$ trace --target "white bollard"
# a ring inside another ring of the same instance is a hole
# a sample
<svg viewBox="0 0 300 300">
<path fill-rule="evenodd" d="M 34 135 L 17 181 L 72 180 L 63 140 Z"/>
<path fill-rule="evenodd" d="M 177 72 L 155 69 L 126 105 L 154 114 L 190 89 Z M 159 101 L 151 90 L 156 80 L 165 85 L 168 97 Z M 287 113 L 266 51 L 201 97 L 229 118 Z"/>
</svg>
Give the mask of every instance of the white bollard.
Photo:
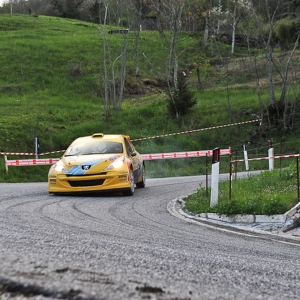
<svg viewBox="0 0 300 300">
<path fill-rule="evenodd" d="M 7 159 L 7 158 L 6 154 L 4 157 L 5 163 L 6 172 L 8 175 L 8 167 L 6 163 Z"/>
<path fill-rule="evenodd" d="M 38 159 L 39 147 L 39 139 L 37 136 L 35 139 L 35 151 L 36 159 Z"/>
<path fill-rule="evenodd" d="M 245 143 L 243 146 L 244 153 L 245 167 L 246 171 L 249 171 L 249 164 L 247 152 Z"/>
<path fill-rule="evenodd" d="M 268 149 L 269 165 L 269 171 L 275 170 L 274 169 L 274 151 L 273 144 L 272 140 L 269 140 L 268 143 Z"/>
<path fill-rule="evenodd" d="M 212 207 L 218 204 L 218 193 L 219 173 L 219 164 L 220 150 L 219 148 L 215 148 L 213 151 L 212 160 L 212 167 L 211 186 L 211 192 L 210 207 Z"/>
</svg>

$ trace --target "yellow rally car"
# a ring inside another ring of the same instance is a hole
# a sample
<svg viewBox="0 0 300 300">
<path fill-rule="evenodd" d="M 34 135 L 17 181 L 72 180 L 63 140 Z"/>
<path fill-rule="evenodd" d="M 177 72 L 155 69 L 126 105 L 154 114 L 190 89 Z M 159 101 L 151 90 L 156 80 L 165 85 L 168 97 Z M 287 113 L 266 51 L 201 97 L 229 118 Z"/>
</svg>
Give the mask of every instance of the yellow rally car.
<svg viewBox="0 0 300 300">
<path fill-rule="evenodd" d="M 102 133 L 96 133 L 91 136 L 81 137 L 71 143 L 60 160 L 50 168 L 48 175 L 48 189 L 49 193 L 89 192 L 98 191 L 106 191 L 117 190 L 122 191 L 124 195 L 133 195 L 135 188 L 135 184 L 139 188 L 145 188 L 145 167 L 142 157 L 135 149 L 130 140 L 130 136 L 120 135 L 105 135 Z"/>
</svg>

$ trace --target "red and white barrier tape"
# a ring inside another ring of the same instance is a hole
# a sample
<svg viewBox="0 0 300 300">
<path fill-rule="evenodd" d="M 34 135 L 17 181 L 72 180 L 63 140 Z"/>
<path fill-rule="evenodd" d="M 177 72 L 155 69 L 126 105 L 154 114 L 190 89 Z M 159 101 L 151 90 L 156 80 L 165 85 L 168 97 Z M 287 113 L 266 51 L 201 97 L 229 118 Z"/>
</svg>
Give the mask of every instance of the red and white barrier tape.
<svg viewBox="0 0 300 300">
<path fill-rule="evenodd" d="M 41 165 L 51 165 L 59 161 L 59 158 L 51 158 L 49 159 L 37 159 L 19 160 L 5 160 L 5 165 L 8 166 L 24 166 Z"/>
<path fill-rule="evenodd" d="M 147 154 L 142 154 L 143 159 L 146 160 L 151 160 L 166 159 L 183 158 L 196 157 L 200 157 L 207 156 L 205 155 L 211 156 L 213 152 L 212 150 L 206 150 L 202 151 L 195 151 L 187 152 L 167 153 Z M 231 154 L 231 149 L 221 149 L 220 152 L 221 155 Z"/>
<path fill-rule="evenodd" d="M 27 156 L 31 156 L 36 155 L 35 153 L 31 153 L 15 152 L 0 152 L 0 155 L 14 155 Z"/>
<path fill-rule="evenodd" d="M 286 158 L 299 157 L 300 155 L 300 154 L 291 154 L 293 155 L 288 155 L 274 156 L 258 158 L 247 159 L 247 160 L 248 161 L 252 161 L 265 160 L 282 158 Z M 240 159 L 242 160 L 232 160 L 231 163 L 238 162 L 242 162 L 246 161 L 245 159 Z"/>
<path fill-rule="evenodd" d="M 143 160 L 147 160 L 172 159 L 177 158 L 202 157 L 207 155 L 211 157 L 213 150 L 206 150 L 204 151 L 181 152 L 173 153 L 168 153 L 146 154 L 142 154 Z M 5 166 L 21 166 L 44 165 L 51 165 L 58 162 L 61 159 L 57 158 L 51 158 L 47 159 L 39 159 L 17 160 L 5 160 Z M 291 158 L 296 157 L 300 157 L 300 154 L 295 154 L 291 155 L 274 156 L 258 158 L 247 159 L 247 161 L 254 161 L 274 159 Z M 231 149 L 221 149 L 220 152 L 221 155 L 227 155 L 231 154 Z M 245 158 L 240 160 L 232 160 L 231 163 L 238 162 L 245 162 Z"/>
<path fill-rule="evenodd" d="M 57 150 L 59 151 L 46 152 L 38 154 L 40 156 L 51 154 L 60 153 L 65 152 L 65 150 Z"/>
<path fill-rule="evenodd" d="M 142 154 L 143 159 L 146 160 L 152 160 L 165 159 L 178 158 L 199 157 L 208 155 L 209 156 L 213 155 L 212 154 L 212 150 L 207 150 L 203 151 L 181 152 L 173 153 L 169 153 L 147 154 Z M 47 159 L 36 159 L 14 160 L 5 160 L 5 165 L 8 166 L 22 166 L 43 165 L 51 165 L 58 162 L 61 159 L 57 158 L 51 158 Z M 223 149 L 221 150 L 220 151 L 221 155 L 231 154 L 231 149 Z"/>
<path fill-rule="evenodd" d="M 168 134 L 161 135 L 144 138 L 130 140 L 133 141 L 138 141 L 151 139 L 163 137 L 169 136 L 173 136 L 177 135 L 184 134 L 192 133 L 202 131 L 216 129 L 221 128 L 234 126 L 246 124 L 248 123 L 261 122 L 261 119 L 255 119 L 257 120 L 252 120 L 243 122 L 239 122 L 230 124 L 223 125 L 210 127 L 209 128 L 205 128 L 193 130 L 191 130 L 180 132 Z"/>
<path fill-rule="evenodd" d="M 10 155 L 27 156 L 35 156 L 36 154 L 36 153 L 20 152 L 0 152 L 0 155 Z M 48 152 L 40 153 L 39 152 L 38 156 L 42 156 L 45 155 L 58 153 L 65 152 L 65 150 L 59 150 L 57 151 Z"/>
</svg>

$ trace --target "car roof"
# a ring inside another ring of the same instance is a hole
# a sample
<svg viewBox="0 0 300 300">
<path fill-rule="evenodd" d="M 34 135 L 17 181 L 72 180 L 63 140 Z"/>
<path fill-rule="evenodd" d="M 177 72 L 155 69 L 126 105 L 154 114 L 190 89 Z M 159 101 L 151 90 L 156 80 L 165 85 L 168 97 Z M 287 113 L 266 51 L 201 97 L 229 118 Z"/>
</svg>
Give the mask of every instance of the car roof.
<svg viewBox="0 0 300 300">
<path fill-rule="evenodd" d="M 120 134 L 111 134 L 95 133 L 94 135 L 88 136 L 80 137 L 73 141 L 73 143 L 76 142 L 85 142 L 97 140 L 97 141 L 101 141 L 101 140 L 105 141 L 118 142 L 122 142 L 124 137 L 130 139 L 130 137 L 126 135 Z"/>
</svg>

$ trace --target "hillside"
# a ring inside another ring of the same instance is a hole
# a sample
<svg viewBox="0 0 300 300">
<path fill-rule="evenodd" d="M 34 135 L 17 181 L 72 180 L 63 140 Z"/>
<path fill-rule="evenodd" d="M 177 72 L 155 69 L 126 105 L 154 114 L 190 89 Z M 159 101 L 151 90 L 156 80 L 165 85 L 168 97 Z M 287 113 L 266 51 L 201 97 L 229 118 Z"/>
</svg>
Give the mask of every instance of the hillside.
<svg viewBox="0 0 300 300">
<path fill-rule="evenodd" d="M 257 52 L 257 63 L 260 74 L 260 102 L 258 98 L 254 66 L 248 57 L 246 48 L 237 48 L 235 57 L 228 57 L 228 45 L 220 44 L 221 56 L 212 53 L 212 47 L 203 48 L 200 33 L 196 34 L 183 33 L 178 44 L 179 62 L 180 69 L 187 72 L 189 85 L 196 92 L 197 104 L 190 113 L 178 121 L 169 115 L 166 106 L 166 100 L 168 96 L 166 69 L 168 48 L 165 42 L 157 32 L 141 31 L 139 37 L 139 77 L 135 76 L 136 58 L 136 36 L 134 32 L 130 32 L 127 37 L 126 76 L 123 99 L 120 109 L 115 110 L 110 103 L 109 115 L 106 115 L 103 86 L 103 29 L 94 24 L 74 20 L 40 16 L 36 17 L 21 15 L 1 15 L 0 20 L 0 106 L 0 152 L 33 152 L 35 136 L 40 138 L 40 152 L 46 152 L 65 149 L 74 138 L 96 132 L 128 134 L 134 139 L 156 136 L 162 137 L 135 142 L 137 149 L 142 153 L 202 150 L 229 147 L 241 156 L 242 145 L 246 142 L 251 155 L 266 156 L 268 139 L 274 139 L 275 153 L 292 153 L 299 152 L 299 143 L 297 138 L 300 128 L 298 118 L 293 118 L 293 127 L 287 131 L 275 126 L 268 126 L 266 111 L 269 104 L 267 87 L 264 83 L 267 75 L 263 51 Z M 198 174 L 205 171 L 205 161 L 191 160 L 164 161 L 149 163 L 149 176 L 169 176 Z M 23 168 L 11 169 L 6 176 L 2 157 L 0 163 L 0 181 L 45 179 L 47 167 Z M 118 58 L 124 37 L 116 34 L 108 36 L 110 49 L 116 72 L 122 67 Z M 221 128 L 171 136 L 163 136 L 167 134 L 259 119 L 263 115 L 263 127 L 256 123 Z M 294 57 L 292 74 L 296 83 L 299 76 L 299 57 Z M 284 63 L 289 56 L 289 52 L 285 53 L 278 52 L 277 59 L 280 66 L 280 59 Z M 200 73 L 200 77 L 203 90 L 197 89 L 199 82 L 196 71 L 198 66 Z M 295 98 L 293 107 L 295 116 L 298 112 L 298 98 Z M 275 83 L 279 89 L 280 76 L 276 76 Z M 224 166 L 224 171 L 228 171 L 228 166 Z M 292 89 L 288 92 L 292 95 Z"/>
</svg>

